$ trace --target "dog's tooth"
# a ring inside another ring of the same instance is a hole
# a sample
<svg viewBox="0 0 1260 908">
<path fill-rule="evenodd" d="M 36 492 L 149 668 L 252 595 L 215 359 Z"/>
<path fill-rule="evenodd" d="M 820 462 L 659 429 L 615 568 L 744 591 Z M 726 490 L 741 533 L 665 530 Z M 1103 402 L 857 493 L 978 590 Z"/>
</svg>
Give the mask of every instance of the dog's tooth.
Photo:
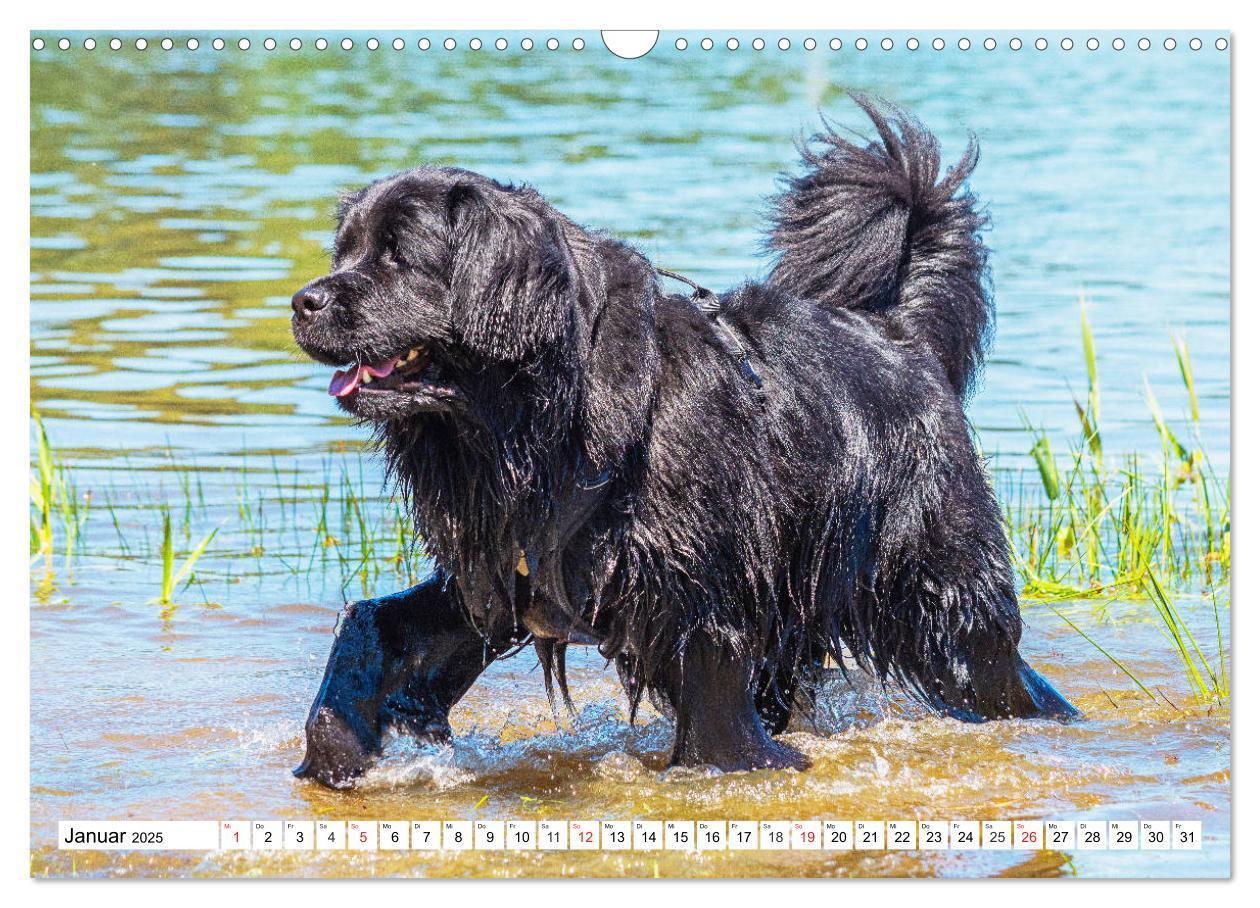
<svg viewBox="0 0 1260 908">
<path fill-rule="evenodd" d="M 406 356 L 406 361 L 409 362 L 415 359 L 419 356 L 419 351 L 415 348 L 410 349 Z"/>
<path fill-rule="evenodd" d="M 373 381 L 373 377 L 370 372 L 369 373 L 365 373 L 361 380 L 361 384 L 368 384 Z"/>
</svg>

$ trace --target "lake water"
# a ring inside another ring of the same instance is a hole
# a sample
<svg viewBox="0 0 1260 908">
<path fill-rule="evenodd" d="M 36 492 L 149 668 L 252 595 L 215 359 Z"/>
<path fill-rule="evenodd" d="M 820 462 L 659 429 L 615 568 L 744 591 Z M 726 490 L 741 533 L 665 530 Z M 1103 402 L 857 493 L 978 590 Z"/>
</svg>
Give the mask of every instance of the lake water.
<svg viewBox="0 0 1260 908">
<path fill-rule="evenodd" d="M 1027 34 L 1021 52 L 929 48 L 857 51 L 849 34 L 842 49 L 766 51 L 716 49 L 675 51 L 671 34 L 643 61 L 618 61 L 589 33 L 584 51 L 532 49 L 490 50 L 420 49 L 406 32 L 406 51 L 315 49 L 265 51 L 257 34 L 251 50 L 186 48 L 109 51 L 33 51 L 31 114 L 31 397 L 80 492 L 93 501 L 73 563 L 36 561 L 32 576 L 32 872 L 60 874 L 673 874 L 1227 874 L 1230 774 L 1228 710 L 1194 705 L 1161 633 L 1127 604 L 1068 603 L 1068 615 L 1171 702 L 1151 703 L 1093 646 L 1041 605 L 1026 608 L 1028 653 L 1091 718 L 1073 727 L 1014 722 L 975 728 L 924 716 L 897 698 L 846 689 L 835 694 L 836 720 L 792 739 L 816 761 L 811 772 L 710 777 L 662 771 L 670 737 L 662 721 L 627 727 L 614 676 L 588 655 L 575 656 L 576 728 L 554 728 L 531 655 L 498 665 L 455 712 L 456 747 L 420 752 L 394 741 L 383 768 L 352 794 L 333 794 L 289 777 L 342 598 L 389 592 L 425 571 L 424 560 L 406 549 L 362 432 L 337 415 L 326 394 L 327 370 L 301 357 L 288 333 L 288 297 L 325 267 L 337 192 L 423 161 L 462 165 L 500 179 L 530 182 L 573 218 L 632 240 L 657 262 L 719 289 L 767 269 L 757 253 L 764 199 L 794 160 L 792 139 L 824 113 L 842 124 L 862 125 L 844 91 L 858 89 L 907 105 L 934 130 L 953 159 L 974 130 L 983 148 L 972 188 L 989 204 L 998 326 L 989 368 L 969 411 L 997 471 L 1028 468 L 1026 420 L 1049 429 L 1060 452 L 1078 428 L 1072 397 L 1085 398 L 1079 300 L 1095 328 L 1107 450 L 1158 453 L 1143 378 L 1179 427 L 1188 408 L 1170 337 L 1185 337 L 1193 357 L 1203 445 L 1220 473 L 1229 471 L 1229 55 L 1210 48 L 1139 51 L 1133 34 L 1124 50 L 1035 51 Z M 516 865 L 501 857 L 279 856 L 65 856 L 50 848 L 57 818 L 388 818 L 678 815 L 690 817 L 1000 816 L 1203 819 L 1207 850 L 1161 857 L 1107 854 L 667 857 L 535 855 Z M 162 508 L 169 510 L 181 554 L 219 528 L 177 610 L 157 606 Z M 1211 610 L 1194 594 L 1183 605 L 1195 629 L 1215 634 Z"/>
</svg>

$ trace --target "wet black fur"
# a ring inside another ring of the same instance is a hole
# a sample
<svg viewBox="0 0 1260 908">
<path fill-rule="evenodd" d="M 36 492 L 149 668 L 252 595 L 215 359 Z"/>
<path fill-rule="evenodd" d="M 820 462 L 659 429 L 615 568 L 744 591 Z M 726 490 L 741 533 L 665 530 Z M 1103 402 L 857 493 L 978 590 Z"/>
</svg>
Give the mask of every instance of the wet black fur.
<svg viewBox="0 0 1260 908">
<path fill-rule="evenodd" d="M 781 732 L 800 683 L 830 659 L 902 685 L 942 712 L 967 720 L 1020 716 L 1071 716 L 1074 710 L 1017 654 L 1021 625 L 1009 556 L 997 506 L 963 412 L 992 327 L 981 209 L 963 184 L 979 158 L 974 141 L 958 164 L 942 174 L 937 140 L 907 114 L 859 98 L 879 139 L 855 144 L 829 128 L 801 150 L 803 167 L 774 200 L 768 247 L 778 255 L 768 279 L 721 294 L 722 316 L 748 350 L 762 389 L 749 382 L 705 315 L 633 247 L 570 221 L 534 192 L 453 168 L 421 167 L 349 195 L 341 207 L 333 274 L 314 282 L 334 299 L 316 318 L 295 318 L 295 335 L 306 352 L 327 363 L 375 362 L 423 343 L 433 354 L 440 393 L 351 395 L 342 405 L 374 426 L 392 474 L 410 496 L 419 533 L 439 568 L 422 595 L 449 597 L 452 612 L 484 646 L 470 673 L 535 637 L 550 670 L 576 637 L 616 660 L 633 704 L 648 690 L 679 722 L 673 762 L 711 762 L 726 768 L 801 764 L 765 734 Z M 375 710 L 409 680 L 401 669 L 371 681 L 375 698 L 346 699 Z M 522 550 L 530 573 L 516 572 Z"/>
</svg>

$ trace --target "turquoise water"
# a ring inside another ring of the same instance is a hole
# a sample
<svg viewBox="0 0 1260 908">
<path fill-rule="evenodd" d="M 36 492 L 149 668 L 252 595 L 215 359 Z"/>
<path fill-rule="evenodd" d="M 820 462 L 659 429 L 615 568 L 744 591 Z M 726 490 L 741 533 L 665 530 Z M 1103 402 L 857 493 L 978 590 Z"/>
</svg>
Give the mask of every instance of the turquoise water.
<svg viewBox="0 0 1260 908">
<path fill-rule="evenodd" d="M 675 51 L 667 34 L 645 60 L 619 61 L 589 36 L 583 52 L 511 49 L 449 52 L 387 49 L 326 50 L 264 51 L 256 34 L 250 51 L 200 49 L 33 52 L 32 229 L 34 393 L 46 414 L 84 416 L 64 442 L 91 447 L 124 426 L 137 438 L 205 451 L 268 431 L 257 414 L 285 414 L 302 441 L 316 447 L 345 434 L 321 395 L 323 370 L 291 356 L 284 323 L 288 295 L 322 267 L 336 192 L 423 161 L 459 164 L 503 179 L 531 182 L 573 218 L 633 240 L 656 260 L 721 288 L 762 272 L 760 212 L 778 172 L 793 165 L 792 139 L 824 113 L 843 125 L 863 125 L 843 92 L 859 89 L 908 106 L 939 134 L 948 158 L 958 156 L 971 129 L 983 145 L 973 187 L 990 205 L 998 331 L 986 381 L 970 409 L 988 451 L 1026 451 L 1019 412 L 1053 430 L 1075 430 L 1072 396 L 1085 393 L 1077 302 L 1084 295 L 1095 328 L 1104 396 L 1103 432 L 1116 451 L 1156 448 L 1141 384 L 1145 375 L 1171 416 L 1185 410 L 1169 334 L 1186 335 L 1195 358 L 1206 445 L 1215 459 L 1227 456 L 1229 381 L 1229 55 L 1211 48 L 1139 51 L 1131 34 L 1125 50 L 1036 50 L 981 49 L 855 50 L 849 34 L 842 50 L 788 50 L 699 50 Z M 66 349 L 65 333 L 89 319 L 94 325 L 93 350 Z M 200 374 L 188 374 L 190 343 Z"/>
<path fill-rule="evenodd" d="M 797 734 L 819 767 L 805 779 L 678 780 L 661 773 L 669 730 L 658 720 L 635 732 L 626 726 L 612 678 L 597 659 L 575 656 L 582 721 L 566 733 L 553 727 L 531 657 L 497 666 L 453 718 L 460 739 L 453 752 L 415 754 L 400 744 L 365 792 L 333 796 L 288 778 L 341 598 L 390 592 L 426 569 L 424 557 L 395 547 L 398 520 L 374 460 L 358 455 L 365 433 L 337 415 L 325 392 L 329 373 L 299 354 L 288 333 L 289 295 L 325 268 L 337 192 L 424 161 L 465 166 L 500 179 L 530 182 L 573 218 L 630 239 L 657 262 L 720 289 L 767 270 L 758 252 L 765 198 L 794 159 L 792 140 L 824 114 L 843 125 L 863 126 L 845 91 L 862 90 L 907 106 L 939 134 L 947 158 L 957 158 L 973 130 L 983 149 L 972 187 L 989 204 L 998 328 L 987 374 L 968 411 L 997 471 L 1028 468 L 1026 420 L 1048 429 L 1060 453 L 1079 430 L 1072 398 L 1085 399 L 1079 300 L 1095 329 L 1107 451 L 1159 453 L 1142 379 L 1181 432 L 1188 406 L 1170 335 L 1185 336 L 1194 358 L 1203 446 L 1222 475 L 1229 467 L 1229 55 L 1211 48 L 1139 51 L 1134 33 L 1122 52 L 1103 48 L 1035 51 L 1028 33 L 1022 50 L 948 46 L 857 50 L 851 33 L 838 52 L 793 38 L 790 51 L 714 48 L 676 51 L 669 33 L 644 60 L 619 61 L 587 33 L 585 49 L 521 49 L 491 50 L 497 34 L 481 33 L 483 50 L 418 50 L 419 33 L 402 33 L 407 49 L 315 50 L 307 33 L 303 50 L 265 50 L 259 33 L 248 51 L 211 49 L 213 35 L 197 34 L 201 47 L 126 49 L 52 49 L 31 53 L 31 395 L 65 464 L 93 504 L 73 561 L 36 559 L 32 575 L 32 865 L 36 872 L 71 872 L 48 844 L 57 817 L 470 816 L 484 793 L 503 816 L 534 795 L 562 812 L 665 810 L 681 802 L 695 815 L 779 818 L 868 809 L 911 814 L 925 804 L 955 816 L 979 816 L 995 805 L 1020 816 L 1203 818 L 1209 850 L 1142 863 L 1105 855 L 808 861 L 702 862 L 698 873 L 1217 874 L 1229 871 L 1229 715 L 1195 705 L 1158 629 L 1134 611 L 1087 602 L 1068 606 L 1073 619 L 1171 701 L 1144 702 L 1117 668 L 1045 608 L 1028 608 L 1028 653 L 1094 720 L 1070 729 L 1017 722 L 976 731 L 879 700 L 844 701 L 857 716 L 833 733 Z M 328 873 L 309 862 L 240 856 L 189 863 L 120 858 L 79 866 L 77 873 Z M 162 509 L 170 511 L 179 560 L 216 527 L 217 535 L 174 609 L 157 605 Z M 480 868 L 452 858 L 405 866 L 362 855 L 345 872 L 463 874 Z M 1183 606 L 1197 634 L 1214 639 L 1211 605 L 1193 591 Z M 366 531 L 335 500 L 350 490 L 364 502 Z M 650 874 L 627 857 L 586 872 Z M 575 872 L 540 858 L 521 873 Z M 328 526 L 319 519 L 321 487 L 333 486 Z"/>
</svg>

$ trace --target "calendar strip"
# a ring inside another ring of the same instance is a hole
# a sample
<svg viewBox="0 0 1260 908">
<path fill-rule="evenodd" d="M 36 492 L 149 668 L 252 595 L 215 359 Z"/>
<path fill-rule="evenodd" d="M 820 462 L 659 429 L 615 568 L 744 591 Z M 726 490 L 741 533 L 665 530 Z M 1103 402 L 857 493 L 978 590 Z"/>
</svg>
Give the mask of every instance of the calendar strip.
<svg viewBox="0 0 1260 908">
<path fill-rule="evenodd" d="M 197 821 L 59 821 L 58 845 L 61 850 L 290 851 L 672 851 L 693 853 L 727 851 L 969 851 L 973 850 L 1144 851 L 1201 850 L 1202 821 L 1182 820 L 572 820 L 429 820 L 425 821 L 327 820 Z"/>
</svg>

